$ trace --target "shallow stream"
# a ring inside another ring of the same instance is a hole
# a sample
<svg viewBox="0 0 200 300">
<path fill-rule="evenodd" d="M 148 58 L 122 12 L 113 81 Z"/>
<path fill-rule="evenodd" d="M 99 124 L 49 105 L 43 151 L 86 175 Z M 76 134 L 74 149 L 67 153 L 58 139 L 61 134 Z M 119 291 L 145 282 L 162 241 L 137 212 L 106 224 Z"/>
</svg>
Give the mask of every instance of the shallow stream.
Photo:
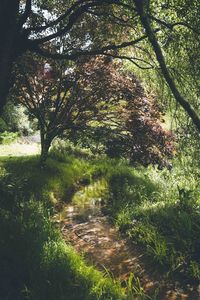
<svg viewBox="0 0 200 300">
<path fill-rule="evenodd" d="M 130 243 L 127 238 L 122 236 L 114 226 L 110 222 L 108 217 L 105 213 L 105 203 L 104 199 L 106 186 L 100 181 L 92 185 L 83 188 L 74 195 L 71 204 L 65 205 L 62 211 L 55 216 L 58 224 L 65 239 L 72 244 L 75 249 L 85 257 L 86 261 L 94 265 L 100 270 L 108 273 L 116 279 L 119 279 L 124 285 L 132 272 L 139 280 L 137 284 L 139 289 L 143 287 L 147 295 L 153 295 L 159 286 L 159 297 L 151 299 L 165 300 L 166 299 L 170 300 L 181 299 L 200 299 L 192 290 L 185 291 L 181 288 L 179 283 L 169 283 L 162 280 L 157 276 L 154 276 L 154 271 L 152 268 L 152 264 L 144 263 L 142 251 L 136 244 Z"/>
</svg>

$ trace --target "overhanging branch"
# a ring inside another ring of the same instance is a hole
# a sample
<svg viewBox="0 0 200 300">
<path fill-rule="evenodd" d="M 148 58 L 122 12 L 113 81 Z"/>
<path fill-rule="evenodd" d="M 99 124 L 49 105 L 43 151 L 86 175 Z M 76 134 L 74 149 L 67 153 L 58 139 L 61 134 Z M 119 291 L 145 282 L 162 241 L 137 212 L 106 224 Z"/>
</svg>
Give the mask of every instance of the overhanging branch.
<svg viewBox="0 0 200 300">
<path fill-rule="evenodd" d="M 139 43 L 147 38 L 147 35 L 142 35 L 144 36 L 139 37 L 136 39 L 128 42 L 124 42 L 120 44 L 116 45 L 114 44 L 103 47 L 99 49 L 87 50 L 80 50 L 73 53 L 62 53 L 64 54 L 56 53 L 51 53 L 41 48 L 36 44 L 33 42 L 29 40 L 29 47 L 28 45 L 29 50 L 33 51 L 43 56 L 43 57 L 55 59 L 63 59 L 74 60 L 81 56 L 85 56 L 96 55 L 104 54 L 108 51 L 112 50 L 116 50 L 124 48 L 131 46 L 133 46 Z M 159 31 L 159 29 L 155 29 L 154 33 L 155 32 Z"/>
<path fill-rule="evenodd" d="M 104 4 L 113 4 L 119 2 L 116 0 L 98 0 L 94 1 L 90 1 L 79 7 L 74 11 L 70 14 L 68 16 L 68 21 L 67 25 L 53 33 L 42 38 L 34 39 L 34 43 L 37 44 L 42 44 L 52 40 L 58 37 L 60 37 L 67 33 L 73 26 L 76 23 L 80 16 L 81 16 L 86 12 L 87 12 L 89 8 L 95 7 L 97 6 L 101 6 Z"/>
<path fill-rule="evenodd" d="M 150 43 L 155 53 L 158 62 L 160 66 L 161 70 L 166 82 L 168 85 L 175 99 L 190 117 L 198 130 L 200 133 L 200 119 L 198 115 L 187 100 L 181 95 L 167 67 L 163 53 L 161 48 L 158 42 L 155 34 L 151 26 L 151 24 L 148 15 L 148 9 L 146 6 L 144 1 L 139 0 L 135 0 L 135 2 L 136 8 L 140 17 L 141 23 L 143 26 L 145 30 L 148 37 Z"/>
<path fill-rule="evenodd" d="M 28 18 L 30 16 L 31 12 L 32 4 L 32 0 L 26 0 L 26 2 L 25 9 L 23 14 L 19 20 L 18 24 L 19 28 L 21 28 Z"/>
<path fill-rule="evenodd" d="M 187 28 L 197 34 L 200 34 L 200 31 L 199 31 L 188 24 L 184 22 L 182 22 L 168 23 L 165 21 L 159 19 L 154 16 L 150 15 L 149 14 L 149 18 L 152 20 L 153 20 L 159 24 L 164 26 L 169 29 L 172 30 L 175 28 L 173 27 L 179 26 L 183 26 Z"/>
</svg>

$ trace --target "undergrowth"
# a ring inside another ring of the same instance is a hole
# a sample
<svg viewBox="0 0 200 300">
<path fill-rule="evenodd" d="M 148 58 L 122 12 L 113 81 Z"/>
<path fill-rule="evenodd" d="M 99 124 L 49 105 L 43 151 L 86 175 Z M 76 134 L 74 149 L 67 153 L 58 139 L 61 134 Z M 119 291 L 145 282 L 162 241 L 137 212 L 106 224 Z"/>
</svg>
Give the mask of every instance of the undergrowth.
<svg viewBox="0 0 200 300">
<path fill-rule="evenodd" d="M 1 194 L 0 211 L 0 299 L 32 299 L 43 300 L 47 299 L 94 300 L 117 300 L 130 298 L 136 295 L 144 298 L 139 282 L 128 288 L 128 295 L 125 296 L 125 292 L 117 282 L 85 264 L 83 259 L 74 252 L 72 248 L 63 241 L 59 233 L 50 220 L 55 207 L 61 201 L 70 201 L 73 195 L 80 186 L 85 186 L 100 178 L 99 192 L 107 199 L 107 209 L 110 217 L 120 229 L 128 235 L 133 241 L 143 245 L 146 255 L 150 257 L 154 265 L 164 269 L 167 275 L 177 272 L 195 280 L 200 280 L 200 244 L 199 240 L 200 226 L 200 205 L 198 179 L 199 173 L 191 168 L 183 168 L 183 162 L 174 163 L 173 169 L 169 171 L 165 169 L 160 171 L 155 168 L 132 168 L 126 161 L 95 157 L 85 154 L 79 158 L 78 151 L 74 157 L 72 149 L 64 151 L 56 148 L 51 151 L 46 168 L 42 169 L 38 166 L 39 157 L 0 158 L 0 190 Z M 91 196 L 91 191 L 86 189 L 87 198 Z M 133 280 L 130 278 L 128 285 L 132 285 Z M 76 194 L 76 201 L 84 201 L 79 199 Z"/>
<path fill-rule="evenodd" d="M 69 157 L 61 162 L 54 158 L 49 158 L 45 169 L 40 169 L 38 165 L 38 157 L 27 157 L 25 158 L 1 158 L 0 187 L 1 191 L 0 212 L 0 299 L 4 300 L 9 299 L 13 299 L 20 300 L 24 299 L 45 300 L 63 299 L 78 300 L 115 300 L 125 299 L 125 291 L 121 288 L 119 283 L 110 278 L 104 274 L 97 271 L 91 266 L 86 266 L 83 258 L 76 254 L 70 245 L 66 245 L 59 232 L 51 221 L 51 217 L 54 205 L 58 204 L 58 199 L 69 201 L 71 196 L 76 189 L 76 185 L 90 181 L 97 168 L 83 160 Z"/>
<path fill-rule="evenodd" d="M 113 281 L 96 270 L 92 267 L 88 267 L 80 256 L 76 254 L 70 245 L 66 245 L 59 233 L 49 219 L 48 213 L 41 202 L 32 200 L 25 203 L 19 202 L 12 209 L 12 211 L 0 208 L 0 256 L 1 260 L 0 277 L 0 299 L 28 299 L 47 300 L 61 299 L 80 300 L 84 299 L 88 300 L 105 299 L 124 299 L 124 292 L 118 283 Z"/>
<path fill-rule="evenodd" d="M 117 167 L 108 177 L 108 183 L 110 194 L 110 200 L 108 203 L 108 211 L 110 216 L 114 219 L 117 226 L 133 240 L 144 246 L 146 253 L 152 260 L 155 266 L 159 267 L 165 271 L 167 275 L 178 273 L 198 281 L 200 278 L 200 244 L 199 240 L 200 228 L 200 189 L 198 185 L 198 179 L 195 168 L 195 173 L 186 174 L 181 168 L 179 164 L 174 163 L 173 170 L 169 171 L 165 169 L 161 171 L 151 167 L 147 169 L 143 168 L 134 169 L 130 167 Z"/>
<path fill-rule="evenodd" d="M 0 144 L 10 144 L 16 140 L 19 136 L 19 134 L 14 132 L 9 132 L 5 131 L 2 133 L 0 133 Z"/>
</svg>

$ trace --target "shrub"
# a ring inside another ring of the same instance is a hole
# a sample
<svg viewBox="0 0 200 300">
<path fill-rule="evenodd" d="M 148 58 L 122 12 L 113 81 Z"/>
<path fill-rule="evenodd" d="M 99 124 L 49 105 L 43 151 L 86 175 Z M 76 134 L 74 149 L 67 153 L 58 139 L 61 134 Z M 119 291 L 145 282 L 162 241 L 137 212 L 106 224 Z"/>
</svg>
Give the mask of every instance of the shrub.
<svg viewBox="0 0 200 300">
<path fill-rule="evenodd" d="M 0 134 L 0 144 L 9 144 L 11 143 L 18 138 L 19 135 L 17 134 L 19 133 L 9 132 L 6 131 Z"/>
</svg>

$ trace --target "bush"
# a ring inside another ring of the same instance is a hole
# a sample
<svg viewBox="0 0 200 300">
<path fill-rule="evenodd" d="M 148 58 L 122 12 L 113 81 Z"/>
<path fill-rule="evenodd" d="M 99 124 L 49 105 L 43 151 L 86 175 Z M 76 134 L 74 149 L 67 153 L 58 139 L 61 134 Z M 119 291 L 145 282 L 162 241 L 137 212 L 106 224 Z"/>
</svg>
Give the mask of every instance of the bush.
<svg viewBox="0 0 200 300">
<path fill-rule="evenodd" d="M 90 150 L 85 148 L 85 149 L 78 146 L 76 146 L 71 142 L 68 140 L 57 139 L 53 142 L 52 148 L 51 146 L 50 157 L 62 162 L 66 162 L 68 161 L 70 156 L 73 156 L 79 158 L 85 158 L 85 159 L 94 157 L 94 156 Z"/>
<path fill-rule="evenodd" d="M 0 144 L 9 144 L 16 140 L 19 137 L 18 133 L 10 132 L 4 131 L 6 132 L 1 133 L 0 136 Z"/>
<path fill-rule="evenodd" d="M 2 133 L 8 130 L 8 127 L 5 121 L 1 118 L 0 119 L 0 133 Z"/>
</svg>

